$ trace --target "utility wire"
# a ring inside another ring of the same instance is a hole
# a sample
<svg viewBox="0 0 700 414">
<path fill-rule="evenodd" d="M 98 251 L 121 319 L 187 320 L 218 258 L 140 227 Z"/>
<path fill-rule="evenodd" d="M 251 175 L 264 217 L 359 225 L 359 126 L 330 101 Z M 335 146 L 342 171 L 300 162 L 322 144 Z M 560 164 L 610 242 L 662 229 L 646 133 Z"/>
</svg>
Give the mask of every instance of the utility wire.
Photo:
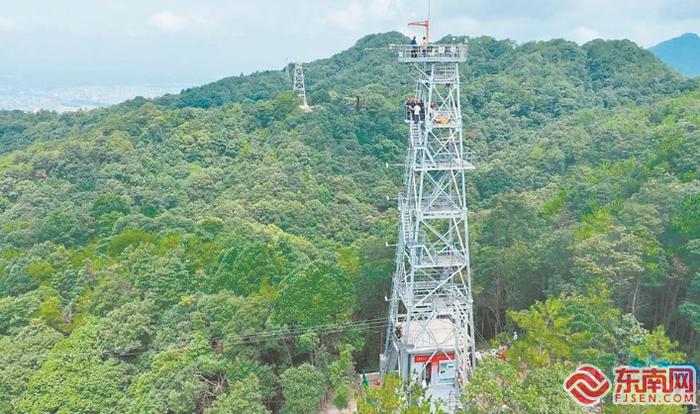
<svg viewBox="0 0 700 414">
<path fill-rule="evenodd" d="M 336 323 L 324 325 L 319 325 L 307 327 L 298 327 L 289 329 L 287 328 L 277 328 L 240 336 L 240 339 L 257 338 L 265 337 L 269 336 L 302 334 L 330 329 L 335 330 L 342 327 L 348 327 L 357 326 L 368 323 L 373 324 L 379 322 L 387 322 L 387 318 L 375 318 L 366 320 L 352 321 L 344 323 Z"/>
<path fill-rule="evenodd" d="M 387 319 L 376 319 L 378 320 L 358 321 L 351 323 L 339 325 L 328 325 L 320 327 L 313 327 L 291 330 L 292 331 L 280 330 L 269 332 L 244 336 L 239 338 L 233 345 L 241 345 L 265 342 L 274 340 L 285 339 L 290 339 L 295 337 L 299 337 L 311 332 L 322 334 L 329 334 L 347 332 L 355 330 L 363 330 L 383 328 L 389 325 Z"/>
</svg>

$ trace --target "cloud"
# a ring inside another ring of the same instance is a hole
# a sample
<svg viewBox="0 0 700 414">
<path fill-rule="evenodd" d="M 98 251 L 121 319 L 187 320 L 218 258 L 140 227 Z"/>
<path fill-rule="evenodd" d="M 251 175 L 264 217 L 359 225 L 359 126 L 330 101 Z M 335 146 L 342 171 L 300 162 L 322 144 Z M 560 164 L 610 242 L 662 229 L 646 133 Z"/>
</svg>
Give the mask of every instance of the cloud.
<svg viewBox="0 0 700 414">
<path fill-rule="evenodd" d="M 583 26 L 579 26 L 574 29 L 570 32 L 569 36 L 565 36 L 579 44 L 582 44 L 594 39 L 603 37 L 596 31 L 590 28 Z"/>
<path fill-rule="evenodd" d="M 478 19 L 493 20 L 511 19 L 516 18 L 521 19 L 544 20 L 548 19 L 557 14 L 568 9 L 581 0 L 570 1 L 552 0 L 533 0 L 529 1 L 515 0 L 444 0 L 439 2 L 433 2 L 432 7 L 434 16 L 443 17 L 451 17 L 456 15 L 467 16 Z M 420 11 L 423 12 L 423 2 L 417 2 Z"/>
<path fill-rule="evenodd" d="M 394 0 L 372 0 L 369 6 L 368 11 L 369 14 L 375 17 L 382 17 L 387 15 L 391 13 L 392 9 L 394 6 Z"/>
<path fill-rule="evenodd" d="M 659 10 L 659 14 L 664 18 L 667 18 L 671 20 L 695 20 L 700 19 L 700 3 L 695 0 L 676 0 Z"/>
<path fill-rule="evenodd" d="M 332 24 L 332 25 L 346 29 L 351 29 L 361 23 L 364 17 L 365 13 L 364 7 L 357 1 L 352 1 L 347 7 L 340 9 L 334 9 L 327 12 L 324 17 L 324 20 Z"/>
<path fill-rule="evenodd" d="M 149 19 L 149 23 L 153 26 L 159 29 L 169 31 L 178 31 L 183 29 L 187 26 L 188 20 L 186 17 L 173 13 L 169 11 L 164 11 L 152 14 Z"/>
<path fill-rule="evenodd" d="M 16 30 L 17 26 L 14 21 L 11 20 L 7 18 L 0 16 L 0 31 L 11 31 Z"/>
<path fill-rule="evenodd" d="M 373 23 L 380 21 L 391 21 L 401 9 L 400 2 L 396 0 L 351 0 L 345 7 L 337 9 L 329 9 L 323 16 L 322 21 L 329 24 L 346 30 L 366 28 L 371 27 Z"/>
</svg>

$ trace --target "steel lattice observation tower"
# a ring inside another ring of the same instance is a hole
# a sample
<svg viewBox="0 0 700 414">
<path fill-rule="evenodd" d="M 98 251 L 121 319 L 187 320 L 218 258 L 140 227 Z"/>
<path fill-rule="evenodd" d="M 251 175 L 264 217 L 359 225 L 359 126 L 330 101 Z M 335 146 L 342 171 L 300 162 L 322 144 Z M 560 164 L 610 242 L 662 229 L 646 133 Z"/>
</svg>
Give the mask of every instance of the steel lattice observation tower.
<svg viewBox="0 0 700 414">
<path fill-rule="evenodd" d="M 302 101 L 300 108 L 307 112 L 311 110 L 310 106 L 308 105 L 305 88 L 305 82 L 303 68 L 302 63 L 295 63 L 294 67 L 293 82 L 293 90 L 296 94 Z"/>
<path fill-rule="evenodd" d="M 417 74 L 415 97 L 406 102 L 406 121 L 409 125 L 409 145 L 405 168 L 405 190 L 398 198 L 399 224 L 385 351 L 380 357 L 381 376 L 396 371 L 408 384 L 418 384 L 426 388 L 426 393 L 451 413 L 456 409 L 461 386 L 468 381 L 475 367 L 475 338 L 471 284 L 466 176 L 467 172 L 474 169 L 474 152 L 464 146 L 460 99 L 459 63 L 466 60 L 466 44 L 430 44 L 422 46 L 394 46 L 400 62 L 411 64 Z"/>
</svg>

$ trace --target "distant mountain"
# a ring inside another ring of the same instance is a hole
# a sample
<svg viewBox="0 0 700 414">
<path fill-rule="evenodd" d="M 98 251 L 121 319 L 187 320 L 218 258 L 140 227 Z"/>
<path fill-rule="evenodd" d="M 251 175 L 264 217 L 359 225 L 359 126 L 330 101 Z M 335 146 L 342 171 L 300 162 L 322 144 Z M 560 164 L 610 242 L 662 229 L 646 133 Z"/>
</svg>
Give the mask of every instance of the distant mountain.
<svg viewBox="0 0 700 414">
<path fill-rule="evenodd" d="M 700 76 L 700 35 L 693 33 L 687 33 L 680 36 L 660 43 L 650 49 L 655 54 L 664 62 L 677 70 L 686 76 L 692 77 L 696 76 Z"/>
<path fill-rule="evenodd" d="M 597 104 L 608 107 L 634 102 L 640 104 L 654 102 L 662 95 L 693 86 L 662 63 L 654 54 L 627 40 L 595 40 L 579 46 L 571 42 L 557 40 L 529 42 L 517 47 L 513 42 L 486 37 L 470 38 L 468 60 L 462 72 L 463 80 L 478 91 L 470 91 L 471 104 L 480 107 L 503 91 L 495 91 L 490 85 L 494 78 L 505 84 L 511 82 L 520 86 L 515 90 L 506 90 L 505 96 L 519 96 L 515 100 L 529 96 L 532 100 L 518 107 L 519 117 L 536 111 L 549 118 Z M 315 104 L 329 102 L 331 95 L 353 97 L 359 89 L 370 87 L 374 91 L 385 96 L 396 93 L 397 84 L 402 86 L 401 94 L 411 93 L 413 85 L 405 80 L 410 78 L 408 68 L 397 66 L 388 48 L 390 44 L 408 43 L 409 39 L 397 32 L 367 35 L 352 47 L 333 56 L 304 64 L 307 93 Z M 237 103 L 268 100 L 289 89 L 290 80 L 282 70 L 270 70 L 243 76 L 228 77 L 202 86 L 185 89 L 179 94 L 168 95 L 154 100 L 159 105 L 181 108 L 185 107 L 208 108 Z M 551 103 L 547 90 L 554 84 L 567 86 L 552 98 L 557 104 Z M 532 71 L 537 71 L 539 83 L 531 84 Z M 451 35 L 446 41 L 455 41 Z M 485 101 L 479 100 L 483 93 Z M 460 36 L 456 41 L 464 41 Z"/>
</svg>

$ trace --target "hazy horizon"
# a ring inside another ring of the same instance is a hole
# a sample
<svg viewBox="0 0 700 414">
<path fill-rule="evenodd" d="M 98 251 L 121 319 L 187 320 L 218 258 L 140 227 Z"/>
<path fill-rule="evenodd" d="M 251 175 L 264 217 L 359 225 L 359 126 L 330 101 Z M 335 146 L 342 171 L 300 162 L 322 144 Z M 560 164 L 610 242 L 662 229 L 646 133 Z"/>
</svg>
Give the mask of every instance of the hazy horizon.
<svg viewBox="0 0 700 414">
<path fill-rule="evenodd" d="M 0 54 L 7 58 L 0 60 L 0 108 L 13 104 L 11 94 L 32 91 L 68 91 L 89 86 L 107 91 L 129 88 L 158 92 L 175 92 L 182 87 L 202 84 L 228 76 L 261 70 L 282 68 L 288 61 L 307 61 L 331 55 L 350 46 L 363 35 L 395 30 L 410 34 L 406 22 L 427 17 L 428 1 L 383 0 L 309 1 L 286 2 L 275 0 L 252 2 L 205 0 L 194 3 L 183 0 L 128 0 L 107 3 L 82 0 L 49 2 L 37 0 L 18 2 L 0 0 Z M 430 6 L 434 39 L 449 34 L 509 38 L 518 42 L 562 38 L 582 43 L 595 38 L 627 38 L 646 48 L 686 32 L 695 32 L 700 25 L 700 3 L 687 0 L 620 0 L 614 4 L 601 0 L 581 1 L 534 0 L 526 4 L 515 0 L 434 0 Z"/>
</svg>

